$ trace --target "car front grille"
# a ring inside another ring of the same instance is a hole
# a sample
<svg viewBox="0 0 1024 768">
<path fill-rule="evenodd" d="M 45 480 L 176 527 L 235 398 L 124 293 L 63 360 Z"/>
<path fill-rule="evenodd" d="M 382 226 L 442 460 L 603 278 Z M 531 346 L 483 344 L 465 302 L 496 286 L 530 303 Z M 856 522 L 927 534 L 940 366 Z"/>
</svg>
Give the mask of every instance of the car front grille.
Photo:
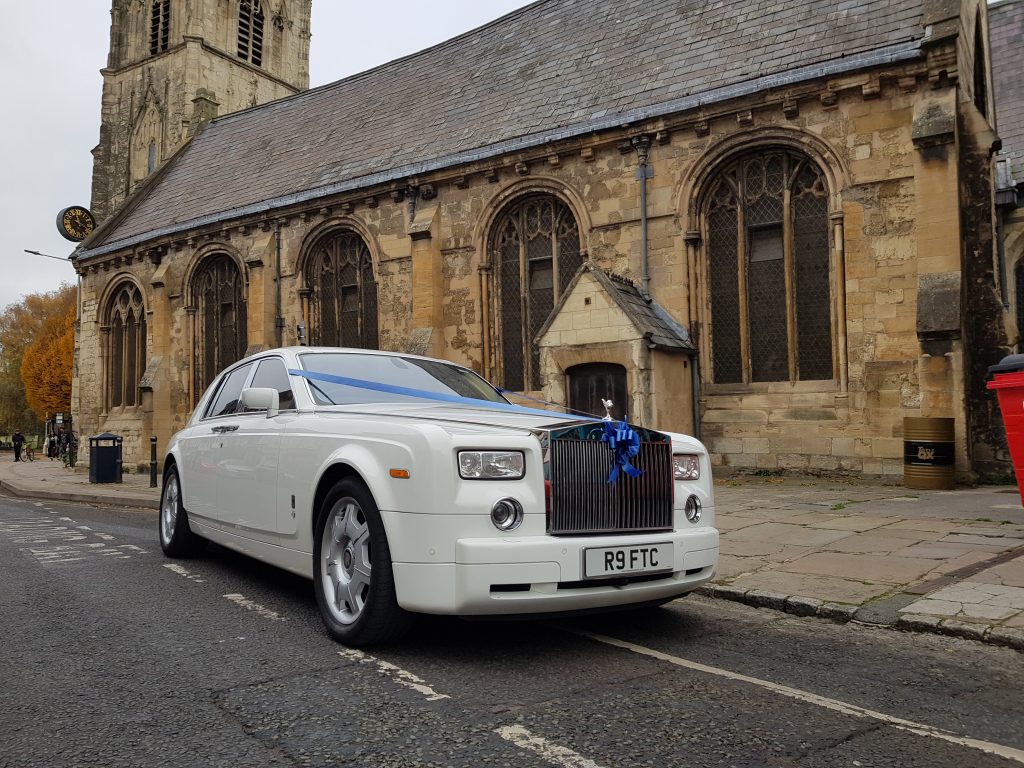
<svg viewBox="0 0 1024 768">
<path fill-rule="evenodd" d="M 673 472 L 671 443 L 667 435 L 634 427 L 641 437 L 640 453 L 630 463 L 643 472 L 638 478 L 631 478 L 621 471 L 615 483 L 607 482 L 615 459 L 608 444 L 599 440 L 604 427 L 600 424 L 559 430 L 551 433 L 549 447 L 550 506 L 547 532 L 557 535 L 639 532 L 670 530 L 673 523 Z"/>
</svg>

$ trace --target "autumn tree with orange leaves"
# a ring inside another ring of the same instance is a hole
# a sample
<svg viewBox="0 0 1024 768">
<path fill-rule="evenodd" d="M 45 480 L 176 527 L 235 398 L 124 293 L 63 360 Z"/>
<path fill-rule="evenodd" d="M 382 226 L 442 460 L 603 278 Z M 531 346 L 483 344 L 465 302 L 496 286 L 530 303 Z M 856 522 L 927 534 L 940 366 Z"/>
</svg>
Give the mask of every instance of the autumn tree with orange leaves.
<svg viewBox="0 0 1024 768">
<path fill-rule="evenodd" d="M 69 415 L 71 407 L 72 373 L 76 309 L 73 294 L 70 305 L 64 308 L 62 315 L 55 314 L 47 318 L 39 334 L 26 349 L 21 368 L 21 376 L 25 389 L 26 403 L 37 416 L 43 417 L 61 412 Z"/>
<path fill-rule="evenodd" d="M 38 431 L 41 420 L 58 412 L 70 413 L 75 320 L 77 294 L 74 285 L 65 284 L 55 291 L 26 295 L 21 302 L 7 306 L 0 314 L 0 434 L 10 434 L 16 427 L 25 432 Z"/>
</svg>

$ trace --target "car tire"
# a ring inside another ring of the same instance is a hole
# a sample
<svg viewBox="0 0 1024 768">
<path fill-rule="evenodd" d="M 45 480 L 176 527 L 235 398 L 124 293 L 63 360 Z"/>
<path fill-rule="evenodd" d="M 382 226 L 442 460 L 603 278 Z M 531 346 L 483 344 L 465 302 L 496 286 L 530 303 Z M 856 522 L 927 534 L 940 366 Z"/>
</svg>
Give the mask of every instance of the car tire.
<svg viewBox="0 0 1024 768">
<path fill-rule="evenodd" d="M 191 531 L 187 514 L 183 506 L 180 480 L 176 469 L 173 465 L 165 474 L 161 495 L 158 527 L 161 548 L 166 555 L 173 558 L 186 558 L 200 554 L 206 547 L 208 542 Z"/>
<path fill-rule="evenodd" d="M 314 539 L 313 558 L 314 587 L 318 607 L 328 631 L 336 640 L 353 647 L 363 647 L 397 640 L 411 628 L 413 617 L 398 605 L 389 546 L 380 513 L 372 495 L 363 483 L 353 477 L 338 481 L 325 498 L 318 513 Z"/>
</svg>

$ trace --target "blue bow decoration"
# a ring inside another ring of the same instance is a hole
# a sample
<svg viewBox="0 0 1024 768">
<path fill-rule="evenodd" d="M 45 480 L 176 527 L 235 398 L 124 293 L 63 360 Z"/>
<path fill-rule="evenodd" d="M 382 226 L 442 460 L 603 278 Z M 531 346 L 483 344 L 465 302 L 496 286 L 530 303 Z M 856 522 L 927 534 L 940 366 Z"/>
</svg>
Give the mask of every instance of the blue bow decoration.
<svg viewBox="0 0 1024 768">
<path fill-rule="evenodd" d="M 620 469 L 630 477 L 635 478 L 642 474 L 642 471 L 632 466 L 630 460 L 638 455 L 640 448 L 640 439 L 638 434 L 624 421 L 617 424 L 609 420 L 604 422 L 604 432 L 601 438 L 602 442 L 607 442 L 615 455 L 615 463 L 612 468 L 609 476 L 608 483 L 613 484 L 617 481 Z"/>
</svg>

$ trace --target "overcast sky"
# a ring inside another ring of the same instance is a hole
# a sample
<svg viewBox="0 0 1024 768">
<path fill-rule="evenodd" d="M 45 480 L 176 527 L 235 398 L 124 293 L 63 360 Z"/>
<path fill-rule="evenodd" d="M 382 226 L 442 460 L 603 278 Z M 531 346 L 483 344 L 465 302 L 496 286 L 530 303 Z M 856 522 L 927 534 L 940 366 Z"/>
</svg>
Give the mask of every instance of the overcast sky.
<svg viewBox="0 0 1024 768">
<path fill-rule="evenodd" d="M 0 69 L 4 71 L 8 104 L 0 121 L 0 198 L 5 226 L 0 239 L 0 310 L 27 294 L 51 290 L 63 282 L 77 280 L 71 264 L 23 253 L 25 248 L 64 258 L 75 247 L 56 233 L 56 213 L 65 206 L 90 204 L 92 161 L 91 151 L 98 141 L 102 80 L 99 70 L 105 65 L 109 42 L 110 0 L 34 0 L 6 3 L 5 28 L 14 31 L 0 48 Z M 325 84 L 448 39 L 527 4 L 527 0 L 392 0 L 384 2 L 353 4 L 344 0 L 313 0 L 311 59 L 311 86 Z"/>
</svg>

